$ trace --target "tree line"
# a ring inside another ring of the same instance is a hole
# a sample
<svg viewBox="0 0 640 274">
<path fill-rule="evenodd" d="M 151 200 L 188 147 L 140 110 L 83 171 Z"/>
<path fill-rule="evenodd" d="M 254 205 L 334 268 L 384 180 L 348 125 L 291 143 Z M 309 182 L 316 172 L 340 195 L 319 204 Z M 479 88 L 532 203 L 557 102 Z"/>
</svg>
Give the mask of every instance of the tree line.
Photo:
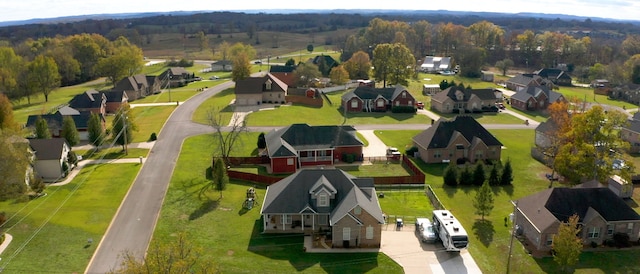
<svg viewBox="0 0 640 274">
<path fill-rule="evenodd" d="M 121 36 L 112 41 L 98 34 L 85 34 L 64 37 L 42 38 L 36 40 L 28 39 L 12 47 L 6 46 L 0 46 L 0 92 L 5 94 L 13 101 L 18 101 L 26 98 L 29 104 L 32 96 L 42 92 L 47 102 L 50 93 L 58 87 L 77 84 L 102 77 L 106 77 L 113 84 L 126 77 L 138 73 L 143 68 L 143 57 L 142 50 L 129 42 L 127 38 Z"/>
</svg>

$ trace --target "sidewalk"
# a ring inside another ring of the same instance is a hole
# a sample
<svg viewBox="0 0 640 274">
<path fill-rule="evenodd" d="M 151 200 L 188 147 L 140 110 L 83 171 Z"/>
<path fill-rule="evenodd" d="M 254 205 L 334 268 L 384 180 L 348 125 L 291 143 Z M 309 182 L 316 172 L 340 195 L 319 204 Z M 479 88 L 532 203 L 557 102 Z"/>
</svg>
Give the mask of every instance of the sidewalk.
<svg viewBox="0 0 640 274">
<path fill-rule="evenodd" d="M 152 149 L 155 144 L 156 141 L 151 141 L 149 142 L 131 143 L 126 147 L 131 148 L 135 148 Z M 72 150 L 90 150 L 95 148 L 92 144 L 85 144 L 72 147 Z M 107 149 L 113 147 L 121 147 L 118 145 L 113 145 L 107 144 L 101 146 L 100 149 Z"/>
<path fill-rule="evenodd" d="M 49 186 L 60 186 L 65 185 L 72 181 L 75 177 L 85 165 L 96 164 L 102 164 L 107 163 L 111 164 L 132 163 L 137 163 L 144 164 L 147 158 L 123 158 L 119 159 L 109 159 L 91 160 L 93 159 L 79 161 L 77 165 L 67 176 L 64 180 L 59 182 L 47 184 Z"/>
<path fill-rule="evenodd" d="M 0 244 L 0 256 L 3 252 L 8 246 L 11 243 L 12 239 L 12 235 L 5 233 L 5 238 L 2 244 Z"/>
</svg>

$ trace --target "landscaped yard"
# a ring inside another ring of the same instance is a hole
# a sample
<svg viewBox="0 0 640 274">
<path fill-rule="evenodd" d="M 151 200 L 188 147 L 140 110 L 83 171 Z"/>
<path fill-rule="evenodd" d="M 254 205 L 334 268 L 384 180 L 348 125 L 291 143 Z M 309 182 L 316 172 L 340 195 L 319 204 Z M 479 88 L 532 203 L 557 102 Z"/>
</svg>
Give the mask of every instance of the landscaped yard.
<svg viewBox="0 0 640 274">
<path fill-rule="evenodd" d="M 75 153 L 83 157 L 83 159 L 114 159 L 129 158 L 148 157 L 149 149 L 132 148 L 128 148 L 126 156 L 121 146 L 117 145 L 115 147 L 97 150 L 74 150 Z"/>
<path fill-rule="evenodd" d="M 8 248 L 3 252 L 0 266 L 8 273 L 40 273 L 45 272 L 82 273 L 87 265 L 122 200 L 140 168 L 140 164 L 105 164 L 101 165 L 89 165 L 82 169 L 72 182 L 63 186 L 49 187 L 44 191 L 49 195 L 26 202 L 16 202 L 10 201 L 0 202 L 1 211 L 6 212 L 9 221 L 2 228 L 14 237 Z M 94 241 L 89 244 L 88 239 Z"/>
<path fill-rule="evenodd" d="M 205 173 L 210 164 L 211 153 L 200 145 L 207 143 L 208 136 L 196 136 L 186 140 L 171 181 L 152 243 L 167 243 L 173 240 L 177 232 L 184 231 L 188 232 L 190 240 L 204 251 L 200 259 L 215 261 L 222 273 L 279 273 L 302 272 L 315 273 L 319 272 L 362 273 L 402 273 L 402 268 L 384 254 L 372 253 L 350 253 L 348 257 L 343 254 L 309 254 L 302 251 L 302 235 L 264 235 L 260 233 L 262 222 L 259 214 L 260 204 L 248 211 L 242 208 L 246 193 L 246 189 L 256 185 L 231 182 L 222 193 L 223 198 L 219 199 L 219 191 L 207 191 L 204 196 L 198 195 L 203 186 L 210 183 L 205 177 Z M 257 186 L 258 201 L 261 203 L 265 193 L 265 187 Z"/>
<path fill-rule="evenodd" d="M 130 143 L 144 142 L 148 142 L 152 133 L 160 134 L 160 131 L 171 114 L 176 107 L 177 106 L 153 106 L 149 107 L 138 107 L 131 109 L 132 116 L 136 118 L 134 122 L 139 130 L 133 132 L 133 139 Z"/>
<path fill-rule="evenodd" d="M 225 125 L 229 123 L 230 120 L 233 115 L 233 110 L 229 103 L 235 98 L 234 89 L 230 88 L 223 91 L 209 98 L 205 101 L 201 103 L 194 113 L 192 119 L 195 122 L 203 124 L 209 124 L 208 114 L 211 110 L 216 111 L 220 113 L 223 121 Z"/>
</svg>

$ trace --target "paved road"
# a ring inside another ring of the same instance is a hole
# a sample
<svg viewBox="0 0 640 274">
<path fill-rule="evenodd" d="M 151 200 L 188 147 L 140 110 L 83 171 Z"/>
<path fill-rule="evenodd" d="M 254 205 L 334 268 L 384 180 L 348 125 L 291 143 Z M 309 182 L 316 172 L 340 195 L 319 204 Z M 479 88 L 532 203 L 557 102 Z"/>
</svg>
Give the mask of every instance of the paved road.
<svg viewBox="0 0 640 274">
<path fill-rule="evenodd" d="M 153 233 L 162 205 L 184 138 L 194 135 L 211 132 L 211 128 L 205 125 L 191 123 L 192 114 L 199 104 L 207 98 L 233 85 L 233 82 L 226 82 L 196 95 L 179 106 L 173 113 L 164 126 L 154 146 L 111 223 L 105 235 L 102 239 L 87 268 L 86 273 L 104 273 L 119 268 L 121 261 L 120 255 L 124 251 L 128 251 L 139 257 L 143 256 L 146 251 Z"/>
</svg>

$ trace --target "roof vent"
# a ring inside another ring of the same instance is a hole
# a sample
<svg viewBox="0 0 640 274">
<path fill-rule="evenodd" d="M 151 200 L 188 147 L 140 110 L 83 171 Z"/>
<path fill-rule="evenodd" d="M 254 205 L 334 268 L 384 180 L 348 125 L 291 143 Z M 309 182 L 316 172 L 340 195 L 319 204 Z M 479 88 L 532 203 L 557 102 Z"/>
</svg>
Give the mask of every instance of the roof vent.
<svg viewBox="0 0 640 274">
<path fill-rule="evenodd" d="M 458 232 L 459 230 L 459 228 L 458 227 L 454 227 L 453 230 L 454 232 Z"/>
<path fill-rule="evenodd" d="M 447 212 L 442 212 L 443 217 L 444 216 L 447 216 Z"/>
</svg>

